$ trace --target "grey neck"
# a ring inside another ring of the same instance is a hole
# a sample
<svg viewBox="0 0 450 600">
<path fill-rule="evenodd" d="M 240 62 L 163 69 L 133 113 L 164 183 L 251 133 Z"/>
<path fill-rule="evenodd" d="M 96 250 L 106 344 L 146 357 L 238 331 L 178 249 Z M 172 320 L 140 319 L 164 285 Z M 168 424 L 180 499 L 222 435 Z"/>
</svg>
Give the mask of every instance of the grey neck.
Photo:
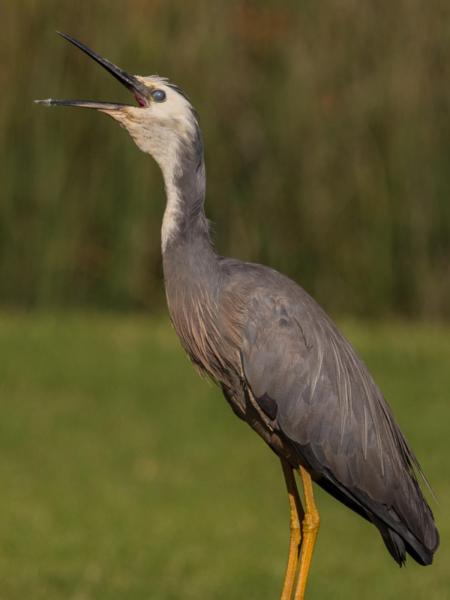
<svg viewBox="0 0 450 600">
<path fill-rule="evenodd" d="M 218 378 L 220 373 L 219 367 L 213 369 L 213 357 L 208 358 L 212 344 L 211 339 L 207 332 L 216 332 L 218 328 L 218 293 L 220 289 L 220 270 L 217 257 L 212 244 L 204 211 L 205 179 L 205 170 L 200 134 L 197 139 L 178 147 L 172 172 L 164 172 L 167 196 L 167 203 L 162 229 L 163 264 L 167 303 L 172 322 L 185 349 L 194 362 L 207 372 Z"/>
<path fill-rule="evenodd" d="M 195 139 L 188 144 L 181 142 L 172 164 L 163 169 L 167 198 L 167 202 L 162 225 L 162 246 L 164 269 L 175 261 L 178 268 L 182 269 L 182 262 L 208 262 L 216 257 L 210 235 L 208 222 L 204 210 L 204 203 L 206 179 L 201 132 L 197 129 Z"/>
</svg>

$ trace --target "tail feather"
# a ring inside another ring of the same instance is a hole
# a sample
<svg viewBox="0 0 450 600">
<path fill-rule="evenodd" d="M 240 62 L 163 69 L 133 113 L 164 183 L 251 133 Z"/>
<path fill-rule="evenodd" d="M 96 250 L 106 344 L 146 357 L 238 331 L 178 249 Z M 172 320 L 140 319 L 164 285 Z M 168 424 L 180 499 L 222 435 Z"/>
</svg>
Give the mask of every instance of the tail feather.
<svg viewBox="0 0 450 600">
<path fill-rule="evenodd" d="M 330 494 L 366 519 L 374 524 L 378 529 L 389 552 L 397 563 L 401 566 L 406 562 L 406 552 L 417 562 L 424 566 L 431 564 L 433 560 L 433 556 L 439 545 L 439 535 L 434 520 L 432 512 L 422 495 L 418 487 L 414 486 L 419 493 L 415 496 L 416 511 L 408 515 L 409 519 L 401 518 L 396 511 L 373 501 L 365 495 L 358 494 L 345 488 L 335 480 L 330 477 L 318 479 L 317 483 Z"/>
<path fill-rule="evenodd" d="M 396 562 L 402 567 L 406 561 L 406 552 L 418 563 L 423 566 L 430 565 L 433 560 L 433 556 L 438 544 L 438 540 L 436 547 L 432 549 L 426 547 L 423 543 L 418 540 L 408 531 L 404 537 L 400 535 L 395 531 L 381 522 L 375 523 L 379 530 L 386 546 L 388 550 Z"/>
<path fill-rule="evenodd" d="M 400 472 L 397 481 L 391 485 L 396 491 L 385 501 L 376 500 L 366 492 L 356 486 L 345 485 L 337 479 L 329 469 L 324 469 L 312 451 L 310 445 L 302 445 L 295 445 L 301 452 L 301 456 L 314 475 L 316 483 L 338 500 L 377 527 L 389 552 L 397 563 L 402 566 L 405 562 L 408 553 L 415 561 L 424 566 L 432 563 L 433 556 L 439 545 L 439 534 L 436 527 L 432 511 L 423 495 L 414 473 L 406 468 Z"/>
<path fill-rule="evenodd" d="M 394 559 L 399 565 L 401 567 L 405 565 L 406 559 L 406 550 L 404 542 L 402 538 L 393 530 L 385 526 L 386 525 L 377 524 L 379 530 L 382 536 L 384 542 L 388 550 Z"/>
</svg>

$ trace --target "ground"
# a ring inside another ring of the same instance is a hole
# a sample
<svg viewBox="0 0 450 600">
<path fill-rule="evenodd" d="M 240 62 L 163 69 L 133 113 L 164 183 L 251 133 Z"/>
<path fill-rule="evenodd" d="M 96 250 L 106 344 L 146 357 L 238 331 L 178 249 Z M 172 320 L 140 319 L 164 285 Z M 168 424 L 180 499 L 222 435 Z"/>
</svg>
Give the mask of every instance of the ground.
<svg viewBox="0 0 450 600">
<path fill-rule="evenodd" d="M 288 544 L 288 509 L 277 458 L 247 426 L 236 419 L 216 388 L 198 377 L 183 354 L 165 315 L 158 318 L 105 315 L 27 315 L 4 313 L 0 315 L 0 381 L 2 416 L 0 424 L 0 600 L 54 600 L 58 599 L 87 600 L 275 599 L 280 592 Z M 392 323 L 370 324 L 344 321 L 341 328 L 357 347 L 385 393 L 402 428 L 417 453 L 439 499 L 431 502 L 441 531 L 442 547 L 432 567 L 421 568 L 411 560 L 400 570 L 387 553 L 376 530 L 319 490 L 316 497 L 322 518 L 308 595 L 314 600 L 360 598 L 445 600 L 449 595 L 450 482 L 448 477 L 450 360 L 449 327 Z"/>
</svg>

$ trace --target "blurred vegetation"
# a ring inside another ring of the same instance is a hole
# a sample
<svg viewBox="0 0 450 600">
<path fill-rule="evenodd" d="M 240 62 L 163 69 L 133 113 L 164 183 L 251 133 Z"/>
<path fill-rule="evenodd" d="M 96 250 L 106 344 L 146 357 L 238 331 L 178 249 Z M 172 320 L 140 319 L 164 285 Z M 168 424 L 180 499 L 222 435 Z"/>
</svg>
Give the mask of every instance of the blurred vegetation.
<svg viewBox="0 0 450 600">
<path fill-rule="evenodd" d="M 47 110 L 32 104 L 32 99 L 53 96 L 128 101 L 127 92 L 90 60 L 54 34 L 54 29 L 66 30 L 130 72 L 165 74 L 185 88 L 199 111 L 205 138 L 208 178 L 207 212 L 215 224 L 219 252 L 268 263 L 295 278 L 331 311 L 379 316 L 390 314 L 424 317 L 450 318 L 450 84 L 450 3 L 436 0 L 384 0 L 374 3 L 346 0 L 269 2 L 143 0 L 80 2 L 48 0 L 6 0 L 1 4 L 2 34 L 0 41 L 0 164 L 2 169 L 0 207 L 0 304 L 31 307 L 91 306 L 124 309 L 159 307 L 162 300 L 159 227 L 164 204 L 162 180 L 154 163 L 135 148 L 124 132 L 102 115 L 69 109 Z"/>
<path fill-rule="evenodd" d="M 8 312 L 0 315 L 0 372 L 3 417 L 0 421 L 0 597 L 5 600 L 182 600 L 272 600 L 279 597 L 288 546 L 288 505 L 279 461 L 257 435 L 235 417 L 218 390 L 195 375 L 166 319 L 104 315 L 24 316 Z M 448 600 L 450 585 L 450 482 L 448 476 L 448 455 L 450 328 L 388 323 L 381 327 L 346 322 L 341 326 L 364 357 L 391 403 L 395 415 L 418 456 L 439 500 L 430 500 L 441 535 L 441 546 L 431 567 L 424 568 L 409 560 L 406 568 L 398 569 L 374 528 L 318 488 L 317 498 L 322 520 L 307 597 L 316 600 L 399 600 Z"/>
</svg>

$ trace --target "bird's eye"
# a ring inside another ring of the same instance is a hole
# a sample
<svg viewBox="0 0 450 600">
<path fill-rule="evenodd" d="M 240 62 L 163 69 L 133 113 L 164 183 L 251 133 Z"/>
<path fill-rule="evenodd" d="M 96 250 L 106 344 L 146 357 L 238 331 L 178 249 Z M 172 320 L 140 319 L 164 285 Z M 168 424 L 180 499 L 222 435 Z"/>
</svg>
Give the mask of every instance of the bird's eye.
<svg viewBox="0 0 450 600">
<path fill-rule="evenodd" d="M 154 101 L 159 102 L 164 102 L 166 99 L 166 95 L 165 91 L 159 89 L 155 89 L 151 94 L 152 97 Z"/>
</svg>

